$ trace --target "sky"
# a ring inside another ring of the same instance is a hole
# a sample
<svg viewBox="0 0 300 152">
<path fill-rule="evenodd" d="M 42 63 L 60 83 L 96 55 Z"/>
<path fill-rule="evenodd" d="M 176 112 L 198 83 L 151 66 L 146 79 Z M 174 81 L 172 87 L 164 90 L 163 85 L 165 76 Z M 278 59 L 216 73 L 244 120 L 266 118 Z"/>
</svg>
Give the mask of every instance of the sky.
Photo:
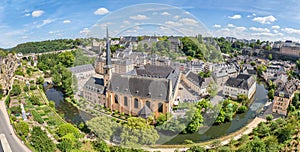
<svg viewBox="0 0 300 152">
<path fill-rule="evenodd" d="M 112 37 L 116 37 L 126 35 L 193 35 L 200 34 L 210 36 L 230 36 L 245 39 L 257 39 L 273 41 L 281 40 L 283 41 L 287 40 L 300 41 L 300 0 L 274 0 L 270 1 L 260 0 L 187 0 L 154 0 L 150 1 L 142 0 L 137 1 L 131 0 L 0 0 L 0 48 L 10 48 L 22 43 L 26 42 L 65 38 L 97 37 L 101 38 L 105 36 L 105 28 L 109 27 L 109 32 Z"/>
</svg>

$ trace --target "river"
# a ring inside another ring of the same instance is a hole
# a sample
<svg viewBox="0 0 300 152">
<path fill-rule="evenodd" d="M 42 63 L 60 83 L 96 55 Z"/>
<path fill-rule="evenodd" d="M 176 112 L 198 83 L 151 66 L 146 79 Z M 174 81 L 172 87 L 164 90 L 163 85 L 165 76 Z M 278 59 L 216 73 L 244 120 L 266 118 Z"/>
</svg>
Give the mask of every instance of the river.
<svg viewBox="0 0 300 152">
<path fill-rule="evenodd" d="M 170 140 L 166 141 L 161 138 L 157 143 L 168 144 L 183 144 L 187 139 L 196 142 L 200 142 L 205 141 L 227 135 L 236 131 L 242 128 L 255 118 L 256 114 L 257 114 L 257 110 L 263 107 L 267 101 L 267 91 L 262 84 L 257 84 L 257 88 L 256 92 L 254 96 L 254 100 L 250 106 L 248 112 L 241 114 L 235 115 L 232 121 L 218 125 L 214 125 L 210 127 L 207 131 L 201 134 L 197 133 L 189 134 L 180 134 L 176 136 Z M 62 92 L 54 88 L 50 88 L 45 91 L 48 100 L 52 100 L 55 102 L 55 106 L 59 113 L 64 115 L 65 120 L 74 124 L 79 124 L 80 122 L 84 122 L 93 118 L 93 116 L 83 111 L 79 110 L 70 103 L 64 101 L 64 96 Z"/>
<path fill-rule="evenodd" d="M 197 132 L 198 133 L 188 134 L 180 134 L 168 141 L 164 141 L 160 140 L 159 143 L 168 144 L 182 144 L 187 140 L 191 140 L 196 143 L 197 142 L 201 142 L 220 137 L 227 135 L 236 131 L 237 131 L 245 126 L 254 119 L 256 115 L 258 110 L 264 106 L 268 99 L 267 100 L 267 95 L 268 91 L 266 90 L 262 84 L 257 84 L 257 87 L 256 92 L 254 96 L 254 100 L 250 106 L 248 112 L 241 114 L 239 114 L 235 115 L 232 121 L 218 125 L 214 125 L 210 127 L 207 131 L 201 134 Z"/>
<path fill-rule="evenodd" d="M 51 100 L 55 102 L 55 107 L 57 110 L 59 114 L 63 114 L 65 120 L 74 124 L 79 124 L 82 122 L 84 122 L 93 118 L 93 116 L 85 112 L 78 109 L 70 103 L 65 101 L 64 100 L 64 94 L 60 91 L 54 88 L 50 88 L 45 91 L 47 97 L 49 101 Z"/>
</svg>

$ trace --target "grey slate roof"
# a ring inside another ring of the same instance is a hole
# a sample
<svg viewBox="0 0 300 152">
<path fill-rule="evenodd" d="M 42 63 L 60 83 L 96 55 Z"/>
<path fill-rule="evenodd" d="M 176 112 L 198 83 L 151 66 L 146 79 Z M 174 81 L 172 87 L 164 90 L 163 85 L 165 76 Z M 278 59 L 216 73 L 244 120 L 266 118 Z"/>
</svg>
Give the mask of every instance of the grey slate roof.
<svg viewBox="0 0 300 152">
<path fill-rule="evenodd" d="M 175 70 L 172 67 L 168 66 L 160 66 L 147 64 L 147 65 L 144 66 L 144 68 L 140 68 L 136 69 L 136 71 L 137 75 L 149 77 L 166 78 L 170 75 L 169 74 L 173 72 Z"/>
<path fill-rule="evenodd" d="M 254 80 L 253 76 L 246 74 L 239 74 L 236 78 L 232 78 L 232 77 L 227 80 L 225 84 L 227 86 L 238 88 L 244 89 L 246 90 L 250 89 L 250 87 L 254 84 L 255 80 Z"/>
<path fill-rule="evenodd" d="M 124 75 L 113 73 L 108 89 L 109 90 L 113 92 L 118 93 L 124 94 L 130 96 L 136 96 L 146 98 L 151 98 L 155 100 L 158 100 L 169 101 L 170 91 L 171 91 L 169 86 L 170 80 L 168 79 L 163 79 L 146 77 L 129 75 Z"/>
<path fill-rule="evenodd" d="M 68 68 L 71 72 L 75 74 L 78 73 L 90 71 L 94 71 L 95 70 L 93 66 L 90 64 L 85 64 L 87 65 L 82 65 L 74 67 Z"/>
<path fill-rule="evenodd" d="M 144 105 L 144 107 L 138 112 L 138 116 L 142 117 L 143 118 L 148 118 L 152 113 L 151 109 L 146 105 Z"/>
<path fill-rule="evenodd" d="M 85 89 L 86 89 L 90 91 L 96 92 L 101 94 L 105 94 L 106 89 L 104 85 L 104 80 L 101 78 L 92 77 L 85 83 L 84 88 Z"/>
<path fill-rule="evenodd" d="M 286 98 L 290 98 L 290 97 L 298 88 L 300 84 L 299 80 L 293 78 L 293 79 L 290 80 L 284 84 L 280 85 L 282 86 L 277 86 L 277 90 L 276 88 L 274 95 L 276 96 L 280 96 L 282 95 Z"/>
<path fill-rule="evenodd" d="M 208 86 L 211 81 L 211 78 L 203 78 L 197 74 L 193 72 L 189 72 L 186 77 L 187 77 L 187 79 L 191 81 L 193 83 L 201 88 L 206 87 Z"/>
</svg>

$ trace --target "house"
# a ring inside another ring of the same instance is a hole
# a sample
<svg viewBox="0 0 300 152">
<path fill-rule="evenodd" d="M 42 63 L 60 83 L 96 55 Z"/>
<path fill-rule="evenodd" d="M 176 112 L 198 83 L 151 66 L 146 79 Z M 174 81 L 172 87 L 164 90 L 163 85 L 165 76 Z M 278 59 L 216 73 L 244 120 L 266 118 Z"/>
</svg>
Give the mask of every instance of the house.
<svg viewBox="0 0 300 152">
<path fill-rule="evenodd" d="M 245 94 L 248 98 L 249 100 L 253 96 L 256 90 L 256 83 L 255 79 L 253 75 L 244 74 L 240 74 L 236 77 L 232 77 L 228 79 L 225 83 L 224 87 L 223 92 L 224 95 L 230 97 L 234 99 L 237 99 L 238 95 L 241 94 Z"/>
<path fill-rule="evenodd" d="M 82 65 L 69 68 L 68 68 L 77 79 L 84 79 L 90 77 L 95 74 L 95 70 L 93 66 L 90 64 L 85 64 L 87 65 Z"/>
<path fill-rule="evenodd" d="M 279 114 L 284 115 L 286 116 L 288 113 L 288 107 L 292 100 L 296 91 L 299 90 L 300 83 L 299 80 L 295 79 L 291 79 L 285 83 L 280 83 L 283 81 L 278 81 L 278 85 L 276 91 L 275 89 L 274 98 L 274 103 L 272 108 L 272 112 L 275 113 Z"/>
<path fill-rule="evenodd" d="M 188 72 L 188 73 L 182 76 L 182 81 L 191 89 L 196 92 L 200 95 L 203 96 L 208 95 L 208 90 L 210 83 L 214 82 L 213 81 L 211 77 L 207 78 L 203 78 L 199 75 L 191 71 Z"/>
<path fill-rule="evenodd" d="M 104 105 L 105 103 L 106 98 L 105 94 L 106 88 L 104 84 L 104 79 L 102 78 L 94 77 L 90 77 L 88 81 L 85 84 L 82 89 L 82 94 L 83 98 L 84 98 L 89 101 L 95 104 Z"/>
</svg>

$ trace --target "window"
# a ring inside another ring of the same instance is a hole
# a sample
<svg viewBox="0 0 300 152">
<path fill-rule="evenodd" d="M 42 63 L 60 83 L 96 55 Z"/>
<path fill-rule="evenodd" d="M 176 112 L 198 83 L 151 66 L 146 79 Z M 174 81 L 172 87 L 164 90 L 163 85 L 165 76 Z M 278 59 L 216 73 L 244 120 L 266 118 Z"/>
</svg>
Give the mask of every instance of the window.
<svg viewBox="0 0 300 152">
<path fill-rule="evenodd" d="M 138 108 L 139 107 L 138 103 L 138 99 L 136 97 L 134 100 L 134 108 Z"/>
<path fill-rule="evenodd" d="M 151 104 L 150 101 L 146 101 L 146 106 L 147 104 L 148 108 L 151 108 Z"/>
<path fill-rule="evenodd" d="M 127 96 L 124 96 L 124 106 L 128 106 L 128 100 Z"/>
<path fill-rule="evenodd" d="M 163 104 L 162 103 L 158 103 L 158 112 L 164 113 L 163 112 Z"/>
<path fill-rule="evenodd" d="M 117 105 L 119 100 L 118 95 L 113 96 L 115 97 L 115 102 Z"/>
</svg>

